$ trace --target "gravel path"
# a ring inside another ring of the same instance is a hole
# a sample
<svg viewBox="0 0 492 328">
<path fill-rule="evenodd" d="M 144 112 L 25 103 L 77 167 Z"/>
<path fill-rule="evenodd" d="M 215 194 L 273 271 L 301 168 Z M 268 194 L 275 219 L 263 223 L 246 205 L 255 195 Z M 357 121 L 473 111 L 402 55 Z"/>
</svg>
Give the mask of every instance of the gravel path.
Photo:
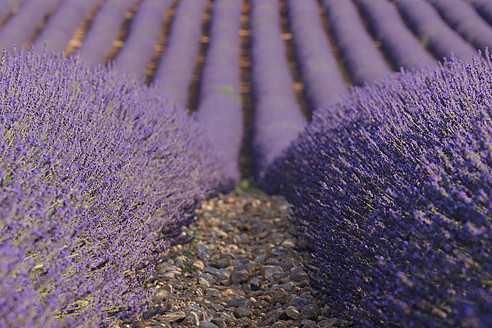
<svg viewBox="0 0 492 328">
<path fill-rule="evenodd" d="M 196 237 L 191 244 L 173 246 L 167 253 L 163 254 L 152 282 L 160 287 L 151 300 L 155 314 L 144 321 L 120 327 L 201 327 L 205 328 L 228 327 L 346 327 L 351 323 L 332 317 L 330 306 L 322 304 L 316 297 L 316 292 L 310 287 L 308 277 L 300 265 L 307 262 L 307 254 L 294 250 L 296 240 L 293 236 L 293 226 L 288 222 L 289 204 L 281 197 L 267 195 L 256 190 L 245 192 L 238 190 L 230 194 L 223 195 L 205 202 L 196 214 L 199 219 L 187 229 L 187 233 Z"/>
</svg>

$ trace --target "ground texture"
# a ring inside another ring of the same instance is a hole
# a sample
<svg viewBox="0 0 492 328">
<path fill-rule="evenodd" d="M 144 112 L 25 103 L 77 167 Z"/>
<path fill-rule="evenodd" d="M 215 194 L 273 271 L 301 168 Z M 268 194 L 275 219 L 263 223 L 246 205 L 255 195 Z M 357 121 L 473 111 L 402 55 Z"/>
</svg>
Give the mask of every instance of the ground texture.
<svg viewBox="0 0 492 328">
<path fill-rule="evenodd" d="M 256 190 L 245 192 L 238 189 L 231 194 L 219 196 L 204 203 L 196 213 L 198 220 L 187 228 L 186 233 L 195 239 L 189 244 L 172 246 L 169 251 L 163 254 L 152 281 L 158 288 L 152 299 L 151 314 L 145 319 L 138 322 L 122 323 L 120 327 L 265 327 L 346 327 L 351 323 L 333 317 L 329 306 L 323 304 L 308 283 L 309 279 L 302 266 L 308 262 L 309 254 L 296 250 L 299 242 L 294 235 L 293 227 L 289 222 L 289 205 L 282 197 L 270 196 Z"/>
</svg>

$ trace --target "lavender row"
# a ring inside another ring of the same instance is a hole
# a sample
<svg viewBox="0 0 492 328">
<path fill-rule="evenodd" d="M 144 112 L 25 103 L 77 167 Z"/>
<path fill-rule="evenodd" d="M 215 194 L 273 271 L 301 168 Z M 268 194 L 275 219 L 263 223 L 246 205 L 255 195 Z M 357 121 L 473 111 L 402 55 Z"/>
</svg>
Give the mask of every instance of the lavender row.
<svg viewBox="0 0 492 328">
<path fill-rule="evenodd" d="M 78 54 L 83 61 L 92 64 L 102 64 L 113 47 L 113 42 L 117 37 L 121 27 L 125 19 L 125 15 L 130 9 L 132 5 L 136 4 L 137 0 L 107 0 L 101 7 L 94 18 L 81 46 L 78 50 Z"/>
<path fill-rule="evenodd" d="M 486 23 L 483 19 L 474 9 L 470 4 L 465 1 L 459 0 L 426 0 L 433 5 L 450 26 L 466 40 L 472 44 L 478 49 L 484 50 L 487 48 L 492 50 L 492 27 Z"/>
<path fill-rule="evenodd" d="M 355 85 L 360 85 L 371 82 L 380 80 L 392 73 L 391 69 L 385 61 L 382 54 L 375 45 L 369 33 L 367 32 L 355 7 L 351 0 L 322 0 L 322 3 L 326 10 L 326 14 L 330 24 L 330 30 L 334 37 L 338 49 L 341 54 L 352 81 Z"/>
<path fill-rule="evenodd" d="M 283 193 L 294 206 L 294 221 L 312 256 L 309 267 L 313 284 L 323 293 L 326 303 L 333 307 L 336 313 L 362 327 L 488 327 L 492 325 L 492 285 L 490 279 L 492 268 L 492 152 L 490 147 L 492 140 L 492 61 L 488 54 L 469 63 L 455 60 L 446 62 L 438 70 L 399 74 L 384 83 L 355 89 L 354 93 L 338 106 L 337 114 L 319 110 L 306 130 L 285 155 L 276 160 L 260 184 L 266 191 Z"/>
<path fill-rule="evenodd" d="M 14 44 L 18 49 L 28 42 L 33 35 L 36 29 L 46 15 L 62 1 L 60 0 L 26 0 L 20 7 L 18 11 L 6 24 L 0 31 L 0 49 L 7 49 L 11 50 Z"/>
<path fill-rule="evenodd" d="M 339 67 L 321 20 L 318 4 L 316 0 L 308 0 L 302 1 L 288 0 L 286 2 L 288 9 L 289 26 L 293 36 L 293 41 L 295 48 L 296 56 L 296 60 L 301 72 L 302 79 L 304 84 L 304 92 L 312 110 L 318 108 L 325 108 L 331 104 L 340 100 L 344 95 L 348 94 L 348 89 Z"/>
<path fill-rule="evenodd" d="M 66 0 L 57 8 L 55 13 L 49 19 L 42 31 L 33 44 L 35 50 L 42 51 L 46 45 L 50 50 L 57 51 L 62 51 L 66 49 L 70 40 L 73 36 L 76 30 L 93 7 L 97 5 L 98 0 Z"/>
<path fill-rule="evenodd" d="M 0 327 L 96 327 L 104 321 L 107 325 L 133 311 L 139 312 L 152 291 L 145 287 L 158 254 L 170 242 L 175 241 L 181 227 L 192 220 L 191 210 L 209 193 L 223 191 L 223 168 L 203 134 L 182 108 L 158 96 L 157 90 L 148 88 L 136 79 L 99 67 L 95 69 L 80 64 L 76 58 L 65 59 L 62 54 L 4 53 L 0 62 L 0 234 Z"/>
<path fill-rule="evenodd" d="M 477 10 L 477 12 L 490 24 L 488 25 L 492 25 L 492 4 L 490 1 L 486 0 L 472 0 L 468 2 Z"/>
<path fill-rule="evenodd" d="M 24 0 L 4 0 L 6 1 L 2 1 L 2 6 L 0 6 L 0 22 L 1 22 L 7 17 L 13 9 L 21 4 Z"/>
<path fill-rule="evenodd" d="M 242 103 L 240 95 L 240 70 L 239 66 L 240 46 L 239 35 L 242 0 L 218 0 L 214 2 L 210 35 L 210 40 L 201 77 L 199 99 L 199 103 L 196 114 L 196 120 L 215 144 L 223 155 L 230 171 L 229 175 L 237 182 L 241 177 L 239 167 L 239 154 L 242 146 L 243 130 L 243 122 Z"/>
<path fill-rule="evenodd" d="M 436 67 L 434 59 L 419 42 L 415 36 L 410 32 L 403 22 L 396 9 L 386 0 L 353 0 L 361 9 L 363 16 L 367 21 L 376 39 L 382 43 L 382 47 L 385 52 L 397 69 L 401 67 L 408 69 L 426 67 Z"/>
<path fill-rule="evenodd" d="M 290 73 L 286 56 L 286 47 L 282 38 L 282 34 L 279 11 L 279 0 L 251 0 L 251 34 L 252 80 L 254 103 L 254 123 L 253 146 L 255 153 L 255 170 L 257 176 L 261 176 L 268 167 L 297 136 L 304 127 L 306 122 L 292 88 L 293 79 Z"/>
<path fill-rule="evenodd" d="M 424 0 L 395 0 L 401 14 L 409 26 L 423 42 L 427 49 L 431 51 L 437 58 L 441 59 L 445 57 L 450 58 L 452 53 L 457 58 L 464 60 L 470 60 L 477 55 L 477 51 L 469 44 L 456 32 L 449 27 L 432 5 Z"/>
<path fill-rule="evenodd" d="M 146 69 L 153 57 L 155 50 L 155 46 L 158 42 L 160 35 L 161 27 L 165 18 L 165 14 L 169 8 L 172 2 L 171 0 L 144 0 L 140 5 L 131 24 L 128 37 L 123 47 L 117 55 L 114 64 L 117 68 L 126 72 L 131 72 L 141 77 L 145 76 Z"/>
<path fill-rule="evenodd" d="M 163 95 L 170 96 L 178 102 L 186 107 L 188 103 L 188 90 L 191 83 L 195 66 L 195 61 L 199 52 L 200 44 L 200 39 L 202 34 L 203 16 L 209 1 L 207 0 L 181 0 L 178 4 L 174 14 L 164 52 L 159 62 L 154 78 L 160 88 Z"/>
</svg>

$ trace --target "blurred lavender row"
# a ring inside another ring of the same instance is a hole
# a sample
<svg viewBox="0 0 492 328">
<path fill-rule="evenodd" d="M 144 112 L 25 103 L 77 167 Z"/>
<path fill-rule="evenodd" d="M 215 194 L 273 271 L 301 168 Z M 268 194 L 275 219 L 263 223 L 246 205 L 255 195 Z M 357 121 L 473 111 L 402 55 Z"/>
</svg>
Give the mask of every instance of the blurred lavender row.
<svg viewBox="0 0 492 328">
<path fill-rule="evenodd" d="M 90 11 L 100 0 L 67 0 L 62 2 L 55 12 L 50 18 L 40 34 L 33 43 L 34 49 L 41 52 L 45 46 L 54 51 L 64 51 L 76 30 Z"/>
<path fill-rule="evenodd" d="M 445 57 L 450 59 L 452 52 L 455 57 L 466 61 L 470 60 L 479 53 L 444 21 L 439 14 L 431 4 L 424 0 L 394 0 L 402 16 L 410 27 L 424 44 L 437 58 L 441 60 Z"/>
<path fill-rule="evenodd" d="M 131 72 L 140 77 L 145 77 L 146 69 L 152 59 L 155 51 L 155 46 L 158 42 L 160 36 L 161 28 L 164 22 L 165 14 L 172 4 L 172 0 L 144 0 L 139 6 L 134 18 L 129 29 L 129 34 L 122 49 L 118 53 L 114 63 L 115 67 L 122 71 Z"/>
<path fill-rule="evenodd" d="M 364 18 L 365 18 L 376 40 L 380 41 L 386 54 L 391 60 L 396 70 L 398 70 L 402 67 L 408 69 L 426 67 L 435 67 L 436 65 L 434 58 L 425 49 L 419 42 L 417 38 L 408 30 L 401 18 L 396 8 L 393 7 L 389 1 L 385 0 L 353 0 L 360 8 Z"/>
<path fill-rule="evenodd" d="M 237 182 L 241 176 L 239 168 L 239 154 L 241 149 L 243 137 L 243 123 L 242 102 L 240 96 L 240 71 L 239 64 L 240 46 L 239 35 L 242 0 L 218 0 L 214 2 L 210 32 L 210 40 L 200 81 L 199 103 L 195 118 L 200 126 L 214 142 L 218 149 L 223 155 L 229 169 L 231 178 Z"/>
<path fill-rule="evenodd" d="M 295 139 L 306 124 L 306 120 L 298 103 L 292 87 L 293 79 L 289 70 L 286 54 L 286 47 L 282 38 L 282 33 L 280 21 L 279 0 L 251 0 L 251 22 L 252 86 L 254 101 L 254 125 L 253 146 L 255 158 L 255 170 L 257 176 L 261 176 L 276 157 Z"/>
<path fill-rule="evenodd" d="M 466 40 L 472 44 L 478 49 L 485 51 L 485 48 L 492 49 L 492 28 L 474 9 L 470 4 L 462 0 L 426 0 L 433 5 L 450 26 Z"/>
<path fill-rule="evenodd" d="M 300 69 L 304 86 L 304 92 L 312 110 L 319 108 L 325 108 L 348 94 L 348 89 L 338 66 L 338 63 L 325 31 L 322 23 L 318 4 L 316 0 L 306 0 L 302 1 L 290 0 L 285 1 L 288 9 L 289 29 L 292 34 L 296 57 L 296 61 Z"/>
<path fill-rule="evenodd" d="M 8 15 L 10 14 L 11 10 L 20 5 L 24 0 L 5 0 L 3 1 L 2 2 L 2 6 L 0 6 L 0 22 L 7 18 Z"/>
<path fill-rule="evenodd" d="M 20 7 L 16 15 L 13 16 L 0 31 L 0 49 L 6 49 L 11 50 L 14 44 L 18 48 L 22 47 L 30 40 L 39 24 L 43 22 L 43 20 L 49 13 L 53 9 L 63 0 L 26 0 Z"/>
<path fill-rule="evenodd" d="M 166 48 L 159 62 L 154 78 L 162 94 L 166 96 L 170 96 L 183 106 L 187 107 L 188 103 L 189 94 L 188 90 L 191 84 L 192 79 L 195 66 L 195 61 L 199 51 L 202 32 L 203 16 L 209 2 L 208 0 L 180 0 L 174 14 L 166 44 Z"/>
<path fill-rule="evenodd" d="M 108 323 L 130 311 L 138 314 L 153 291 L 146 286 L 158 254 L 169 243 L 179 241 L 180 228 L 193 220 L 192 211 L 199 201 L 214 193 L 228 191 L 229 185 L 223 164 L 203 133 L 180 106 L 159 96 L 157 92 L 128 75 L 102 68 L 90 68 L 73 57 L 66 60 L 61 54 L 23 52 L 11 53 L 3 53 L 0 63 L 0 214 L 0 327 L 96 327 L 104 320 Z"/>
<path fill-rule="evenodd" d="M 333 35 L 339 52 L 350 75 L 353 84 L 360 85 L 380 80 L 388 76 L 392 73 L 391 69 L 385 61 L 383 55 L 376 47 L 372 38 L 365 28 L 355 6 L 351 0 L 321 0 L 322 3 L 326 10 L 326 15 L 330 23 L 330 31 Z"/>
<path fill-rule="evenodd" d="M 472 0 L 468 1 L 477 11 L 488 23 L 490 25 L 492 25 L 492 3 L 488 0 Z"/>
<path fill-rule="evenodd" d="M 128 12 L 132 5 L 136 4 L 137 0 L 107 0 L 97 12 L 94 18 L 81 46 L 78 50 L 78 56 L 85 62 L 91 64 L 99 64 L 104 63 L 106 57 L 113 47 L 113 40 L 115 40 L 125 19 L 126 12 Z"/>
</svg>

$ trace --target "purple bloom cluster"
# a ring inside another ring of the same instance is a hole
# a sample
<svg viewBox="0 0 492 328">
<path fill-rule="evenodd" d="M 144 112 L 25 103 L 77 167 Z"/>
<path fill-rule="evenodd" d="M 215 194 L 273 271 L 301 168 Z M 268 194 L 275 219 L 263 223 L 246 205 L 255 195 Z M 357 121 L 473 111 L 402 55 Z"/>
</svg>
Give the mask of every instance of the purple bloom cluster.
<svg viewBox="0 0 492 328">
<path fill-rule="evenodd" d="M 338 314 L 364 327 L 491 327 L 492 322 L 492 62 L 488 54 L 469 63 L 454 59 L 446 61 L 435 70 L 401 73 L 386 81 L 354 90 L 350 97 L 326 111 L 317 111 L 307 129 L 285 154 L 276 160 L 259 184 L 267 191 L 284 194 L 293 205 L 294 213 L 293 219 L 312 254 L 312 262 L 308 266 L 315 285 L 323 292 L 325 300 Z"/>
<path fill-rule="evenodd" d="M 224 190 L 224 169 L 203 134 L 182 108 L 170 101 L 159 97 L 157 91 L 126 75 L 102 68 L 91 68 L 81 64 L 76 57 L 66 59 L 60 53 L 4 52 L 0 61 L 0 327 L 90 327 L 106 323 L 130 310 L 139 310 L 151 291 L 146 286 L 155 258 L 167 243 L 175 241 L 181 227 L 192 220 L 191 209 L 208 194 Z"/>
<path fill-rule="evenodd" d="M 202 32 L 203 16 L 209 2 L 208 0 L 180 0 L 175 11 L 166 43 L 165 50 L 158 64 L 154 79 L 158 84 L 161 94 L 171 97 L 186 108 L 188 104 L 188 90 L 192 81 L 196 58 L 199 52 L 200 44 L 200 39 Z"/>
<path fill-rule="evenodd" d="M 0 49 L 5 49 L 12 50 L 14 43 L 18 48 L 29 42 L 39 24 L 42 23 L 44 17 L 62 1 L 60 0 L 41 0 L 39 1 L 25 1 L 20 7 L 16 15 L 5 24 L 0 31 Z"/>
<path fill-rule="evenodd" d="M 311 108 L 324 108 L 335 102 L 340 100 L 344 95 L 348 94 L 348 88 L 340 70 L 335 56 L 322 23 L 319 11 L 319 6 L 316 0 L 306 0 L 302 1 L 290 0 L 286 0 L 287 5 L 290 31 L 292 32 L 296 55 L 296 59 L 299 66 L 304 84 L 304 92 Z"/>
<path fill-rule="evenodd" d="M 367 21 L 376 39 L 382 42 L 382 47 L 397 69 L 401 67 L 408 69 L 426 67 L 435 67 L 436 63 L 432 57 L 419 42 L 417 38 L 411 33 L 405 25 L 400 16 L 397 9 L 387 0 L 353 0 L 359 6 L 364 17 Z"/>
<path fill-rule="evenodd" d="M 119 69 L 126 72 L 131 72 L 140 77 L 144 76 L 148 65 L 151 61 L 154 54 L 155 45 L 157 44 L 160 36 L 161 26 L 165 18 L 165 14 L 171 5 L 172 0 L 145 0 L 139 6 L 131 25 L 129 34 L 122 49 L 118 54 L 113 64 Z"/>
<path fill-rule="evenodd" d="M 64 51 L 77 28 L 82 22 L 91 9 L 100 1 L 96 0 L 66 0 L 58 7 L 52 17 L 50 17 L 47 23 L 44 27 L 41 33 L 33 44 L 35 50 L 42 51 L 46 45 L 51 51 Z"/>
<path fill-rule="evenodd" d="M 263 172 L 272 162 L 299 134 L 305 126 L 306 120 L 302 112 L 292 88 L 293 79 L 290 73 L 286 55 L 286 47 L 282 39 L 279 0 L 252 0 L 250 16 L 251 22 L 251 30 L 252 84 L 254 103 L 254 121 L 253 148 L 255 152 L 255 168 L 257 176 L 261 176 Z"/>
<path fill-rule="evenodd" d="M 326 15 L 330 23 L 330 30 L 334 37 L 338 49 L 344 61 L 345 66 L 349 72 L 352 82 L 357 85 L 362 85 L 367 82 L 378 81 L 388 76 L 393 72 L 385 61 L 382 54 L 375 45 L 370 35 L 366 30 L 362 22 L 355 6 L 351 0 L 321 0 L 322 3 L 326 10 Z"/>
<path fill-rule="evenodd" d="M 467 1 L 457 0 L 426 0 L 431 3 L 452 28 L 478 49 L 485 51 L 485 49 L 492 49 L 492 28 L 474 9 Z"/>
<path fill-rule="evenodd" d="M 113 42 L 117 37 L 120 29 L 125 19 L 125 15 L 130 8 L 138 1 L 136 0 L 106 0 L 103 4 L 92 21 L 90 28 L 87 33 L 80 48 L 78 50 L 78 54 L 84 62 L 92 64 L 99 64 L 104 62 L 104 60 L 113 47 Z"/>
<path fill-rule="evenodd" d="M 243 137 L 243 120 L 242 103 L 240 95 L 240 71 L 238 63 L 240 52 L 239 34 L 242 5 L 242 0 L 218 0 L 214 2 L 210 32 L 210 41 L 200 82 L 199 104 L 197 109 L 195 118 L 200 126 L 214 142 L 218 149 L 223 155 L 229 169 L 231 178 L 237 182 L 241 176 L 239 166 L 239 154 L 241 149 Z"/>
<path fill-rule="evenodd" d="M 477 55 L 477 51 L 468 43 L 455 31 L 449 27 L 436 10 L 430 3 L 424 0 L 395 0 L 399 10 L 409 26 L 424 44 L 437 58 L 441 59 L 445 57 L 450 58 L 451 54 L 455 57 L 465 61 L 470 60 Z"/>
</svg>

